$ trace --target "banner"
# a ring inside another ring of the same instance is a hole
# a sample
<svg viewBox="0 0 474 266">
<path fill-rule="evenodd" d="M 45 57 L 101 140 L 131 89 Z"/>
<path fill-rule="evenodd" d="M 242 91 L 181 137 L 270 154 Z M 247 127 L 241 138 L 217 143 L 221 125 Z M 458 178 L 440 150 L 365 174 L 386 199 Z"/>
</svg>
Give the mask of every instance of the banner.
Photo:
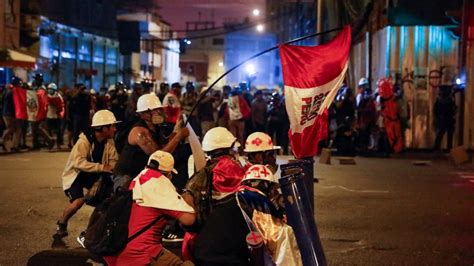
<svg viewBox="0 0 474 266">
<path fill-rule="evenodd" d="M 283 73 L 286 109 L 289 117 L 290 123 L 289 137 L 293 153 L 296 158 L 301 158 L 315 156 L 318 151 L 318 142 L 328 137 L 328 109 L 337 93 L 344 79 L 348 64 L 348 59 L 351 42 L 351 26 L 346 26 L 331 42 L 322 45 L 311 47 L 287 45 L 279 45 Z"/>
</svg>

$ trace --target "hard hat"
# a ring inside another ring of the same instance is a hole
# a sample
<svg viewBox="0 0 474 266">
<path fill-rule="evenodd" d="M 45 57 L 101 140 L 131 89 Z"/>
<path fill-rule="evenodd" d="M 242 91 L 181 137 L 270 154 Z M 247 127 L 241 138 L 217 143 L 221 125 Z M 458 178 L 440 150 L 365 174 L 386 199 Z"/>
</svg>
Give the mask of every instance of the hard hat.
<svg viewBox="0 0 474 266">
<path fill-rule="evenodd" d="M 370 84 L 369 83 L 367 78 L 364 77 L 360 79 L 358 83 L 358 86 L 362 86 Z"/>
<path fill-rule="evenodd" d="M 262 132 L 255 132 L 248 136 L 246 140 L 244 152 L 250 153 L 251 152 L 261 152 L 263 151 L 278 150 L 282 148 L 279 146 L 273 146 L 273 142 L 270 136 Z"/>
<path fill-rule="evenodd" d="M 96 93 L 97 92 L 93 89 L 91 89 L 90 92 L 91 95 L 95 95 Z"/>
<path fill-rule="evenodd" d="M 116 86 L 114 85 L 110 85 L 107 91 L 108 92 L 115 91 L 116 90 Z"/>
<path fill-rule="evenodd" d="M 158 164 L 158 170 L 161 170 L 167 172 L 172 172 L 176 174 L 178 173 L 176 169 L 174 167 L 174 159 L 172 155 L 170 153 L 159 150 L 150 155 L 147 165 L 148 164 L 149 166 L 153 159 L 154 160 L 159 163 Z"/>
<path fill-rule="evenodd" d="M 54 83 L 50 83 L 47 87 L 47 89 L 51 89 L 56 91 L 58 88 L 56 84 Z"/>
<path fill-rule="evenodd" d="M 143 112 L 156 109 L 159 108 L 163 108 L 163 107 L 158 97 L 153 93 L 149 93 L 143 95 L 138 98 L 136 112 Z"/>
<path fill-rule="evenodd" d="M 119 123 L 122 121 L 117 121 L 114 115 L 111 111 L 107 110 L 98 110 L 94 115 L 92 119 L 92 123 L 91 127 L 97 127 Z"/>
<path fill-rule="evenodd" d="M 242 181 L 251 180 L 262 180 L 271 182 L 275 183 L 279 183 L 278 182 L 277 178 L 267 166 L 257 164 L 250 167 L 246 172 L 244 177 Z"/>
<path fill-rule="evenodd" d="M 240 144 L 236 140 L 236 138 L 230 131 L 223 127 L 216 127 L 209 130 L 205 135 L 203 139 L 202 146 L 202 151 L 209 152 L 218 149 L 225 148 L 240 147 Z"/>
</svg>

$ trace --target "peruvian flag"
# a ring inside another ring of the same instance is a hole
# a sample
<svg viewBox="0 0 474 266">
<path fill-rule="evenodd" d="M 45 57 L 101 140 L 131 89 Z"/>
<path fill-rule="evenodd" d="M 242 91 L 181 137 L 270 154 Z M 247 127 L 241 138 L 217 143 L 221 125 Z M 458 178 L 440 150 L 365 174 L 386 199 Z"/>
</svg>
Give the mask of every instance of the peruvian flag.
<svg viewBox="0 0 474 266">
<path fill-rule="evenodd" d="M 331 41 L 322 45 L 311 47 L 288 45 L 279 45 L 283 73 L 285 97 L 285 103 L 290 122 L 289 134 L 292 150 L 296 158 L 312 157 L 318 153 L 318 142 L 328 137 L 328 109 L 344 79 L 348 64 L 348 59 L 351 41 L 351 26 L 347 26 Z"/>
</svg>

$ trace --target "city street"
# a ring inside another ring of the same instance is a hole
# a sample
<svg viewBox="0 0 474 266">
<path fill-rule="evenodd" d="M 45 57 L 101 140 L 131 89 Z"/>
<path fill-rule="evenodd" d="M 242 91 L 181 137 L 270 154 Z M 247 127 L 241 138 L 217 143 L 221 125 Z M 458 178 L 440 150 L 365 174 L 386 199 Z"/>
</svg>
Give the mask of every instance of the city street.
<svg viewBox="0 0 474 266">
<path fill-rule="evenodd" d="M 427 165 L 413 165 L 414 157 L 429 156 L 425 154 L 412 154 L 395 158 L 355 158 L 356 165 L 341 165 L 333 156 L 331 165 L 316 164 L 315 172 L 320 182 L 315 184 L 317 223 L 329 265 L 474 265 L 474 169 L 472 165 L 455 166 L 446 159 L 430 160 Z M 56 221 L 67 201 L 61 187 L 60 175 L 69 153 L 40 151 L 34 152 L 0 156 L 0 233 L 2 240 L 0 244 L 0 265 L 25 265 L 30 257 L 44 250 L 50 249 Z M 68 247 L 77 251 L 79 245 L 74 239 L 85 227 L 92 208 L 84 206 L 72 219 L 69 226 L 70 234 L 65 240 Z"/>
</svg>

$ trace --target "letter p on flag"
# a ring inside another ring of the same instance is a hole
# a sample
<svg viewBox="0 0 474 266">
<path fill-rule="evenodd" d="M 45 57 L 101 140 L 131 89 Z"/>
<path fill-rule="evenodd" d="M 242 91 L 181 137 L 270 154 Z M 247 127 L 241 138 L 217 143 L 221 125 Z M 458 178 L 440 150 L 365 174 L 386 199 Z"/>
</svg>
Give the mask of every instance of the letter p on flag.
<svg viewBox="0 0 474 266">
<path fill-rule="evenodd" d="M 351 26 L 345 26 L 341 32 L 331 41 L 323 45 L 308 47 L 309 46 L 280 45 L 279 48 L 283 74 L 286 108 L 290 122 L 289 136 L 292 150 L 296 158 L 312 157 L 318 153 L 318 142 L 328 137 L 328 109 L 344 79 L 348 64 L 348 59 L 351 42 Z"/>
</svg>

